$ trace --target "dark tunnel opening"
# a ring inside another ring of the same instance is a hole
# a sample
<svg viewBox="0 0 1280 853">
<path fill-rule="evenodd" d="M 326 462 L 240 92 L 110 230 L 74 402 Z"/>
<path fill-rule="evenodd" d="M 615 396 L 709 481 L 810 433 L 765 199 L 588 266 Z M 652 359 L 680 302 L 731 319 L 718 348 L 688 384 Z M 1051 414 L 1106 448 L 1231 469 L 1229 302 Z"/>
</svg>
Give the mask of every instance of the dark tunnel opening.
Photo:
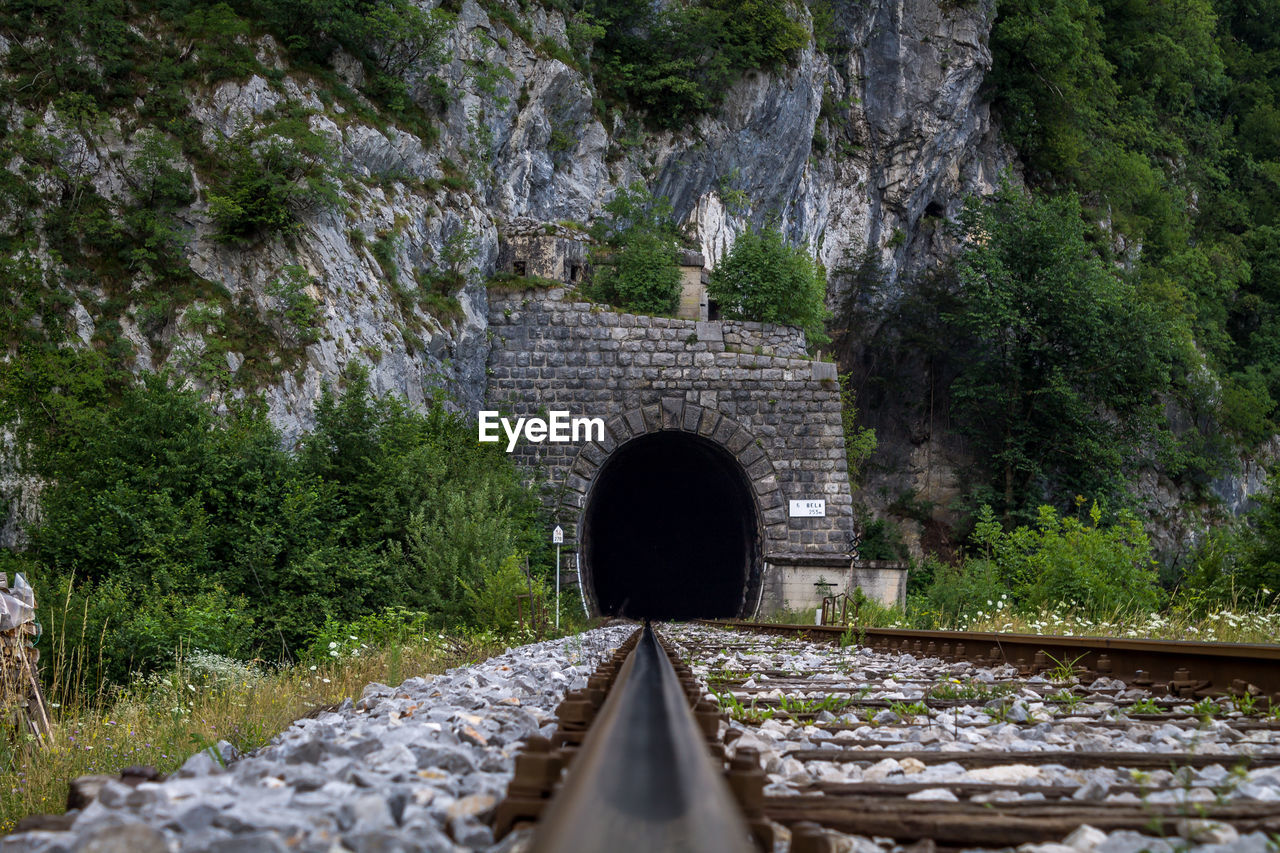
<svg viewBox="0 0 1280 853">
<path fill-rule="evenodd" d="M 690 433 L 660 432 L 638 437 L 619 448 L 602 466 L 591 489 L 582 525 L 584 572 L 601 614 L 666 620 L 746 616 L 759 562 L 759 537 L 756 508 L 746 476 L 736 459 L 719 445 Z"/>
</svg>

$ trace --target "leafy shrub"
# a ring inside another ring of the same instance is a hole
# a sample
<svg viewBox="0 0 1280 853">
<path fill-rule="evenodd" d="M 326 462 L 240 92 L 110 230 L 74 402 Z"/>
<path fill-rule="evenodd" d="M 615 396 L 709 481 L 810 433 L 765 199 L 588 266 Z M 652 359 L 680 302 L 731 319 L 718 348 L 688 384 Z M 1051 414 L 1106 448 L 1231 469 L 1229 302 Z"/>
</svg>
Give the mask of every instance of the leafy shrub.
<svg viewBox="0 0 1280 853">
<path fill-rule="evenodd" d="M 365 614 L 350 621 L 342 621 L 329 616 L 312 637 L 307 647 L 300 655 L 302 660 L 317 662 L 359 655 L 363 648 L 382 648 L 427 639 L 438 623 L 430 612 L 409 609 L 399 606 L 389 606 L 378 612 Z"/>
<path fill-rule="evenodd" d="M 1035 525 L 1005 529 L 988 506 L 980 508 L 972 539 L 978 552 L 957 564 L 945 564 L 931 557 L 911 585 L 909 609 L 919 624 L 951 626 L 992 619 L 998 615 L 1035 614 L 1069 608 L 1079 619 L 1118 619 L 1151 612 L 1164 601 L 1150 544 L 1137 519 L 1123 511 L 1113 523 L 1102 526 L 1100 508 L 1094 503 L 1085 519 L 1060 515 L 1051 507 L 1041 506 Z"/>
<path fill-rule="evenodd" d="M 1090 617 L 1111 616 L 1123 611 L 1152 611 L 1161 599 L 1150 543 L 1137 518 L 1123 511 L 1112 525 L 1100 527 L 1101 513 L 1096 503 L 1090 509 L 1087 521 L 1060 514 L 1049 506 L 1040 507 L 1035 525 L 1004 530 L 988 506 L 980 510 L 973 539 L 983 556 L 965 563 L 967 572 L 972 562 L 992 562 L 1019 607 L 1032 610 L 1049 609 L 1065 601 Z"/>
<path fill-rule="evenodd" d="M 610 96 L 647 111 L 651 123 L 673 129 L 719 104 L 729 86 L 745 71 L 755 69 L 769 70 L 789 60 L 809 41 L 804 26 L 790 18 L 786 5 L 759 0 L 708 0 L 685 4 L 655 4 L 639 0 L 592 0 L 586 5 L 587 21 L 601 30 L 581 29 L 574 31 L 575 48 L 587 34 L 595 38 L 592 54 L 597 66 L 596 84 Z"/>
<path fill-rule="evenodd" d="M 159 133 L 149 131 L 141 134 L 142 142 L 139 152 L 131 162 L 125 176 L 134 197 L 134 203 L 126 213 L 126 227 L 133 235 L 125 260 L 130 268 L 150 274 L 155 266 L 174 260 L 172 256 L 181 245 L 183 235 L 177 223 L 175 212 L 195 199 L 190 172 L 180 165 L 180 149 L 176 144 Z"/>
<path fill-rule="evenodd" d="M 544 579 L 527 577 L 521 566 L 522 555 L 513 553 L 481 577 L 478 584 L 463 582 L 468 604 L 474 623 L 493 627 L 499 630 L 508 630 L 515 627 L 518 610 L 516 596 L 531 594 L 536 598 L 546 599 L 547 591 Z"/>
<path fill-rule="evenodd" d="M 1269 480 L 1266 493 L 1259 496 L 1257 505 L 1244 519 L 1209 531 L 1193 555 L 1193 567 L 1183 582 L 1182 598 L 1192 612 L 1202 612 L 1212 606 L 1273 606 L 1280 598 L 1280 478 L 1274 475 Z"/>
<path fill-rule="evenodd" d="M 824 331 L 824 323 L 829 314 L 825 306 L 826 276 L 822 266 L 809 256 L 805 248 L 787 245 L 779 228 L 772 226 L 746 232 L 737 238 L 729 254 L 712 271 L 707 295 L 718 302 L 722 313 L 727 317 L 793 325 L 803 328 L 810 346 L 819 346 L 830 342 Z"/>
<path fill-rule="evenodd" d="M 508 516 L 509 508 L 500 489 L 480 485 L 468 492 L 456 491 L 420 509 L 410 516 L 404 551 L 405 563 L 413 578 L 411 602 L 438 614 L 446 624 L 468 623 L 471 609 L 468 593 L 485 585 L 485 578 L 496 574 L 516 546 L 515 521 Z"/>
<path fill-rule="evenodd" d="M 215 586 L 201 591 L 165 588 L 159 584 L 140 590 L 116 578 L 88 584 L 69 575 L 38 574 L 33 577 L 38 586 L 40 613 L 48 637 L 49 659 L 41 664 L 54 671 L 53 679 L 63 693 L 93 690 L 104 684 L 125 683 L 132 672 L 145 672 L 171 665 L 176 650 L 200 649 L 231 656 L 242 655 L 251 649 L 251 618 L 246 612 L 246 602 Z"/>
<path fill-rule="evenodd" d="M 319 339 L 318 325 L 320 320 L 319 305 L 307 292 L 306 288 L 314 283 L 312 277 L 300 265 L 286 265 L 279 276 L 268 285 L 266 293 L 275 300 L 287 337 L 303 344 L 313 343 Z"/>
<path fill-rule="evenodd" d="M 873 518 L 863 513 L 864 520 L 860 527 L 861 535 L 858 545 L 858 557 L 867 560 L 903 560 L 906 556 L 906 548 L 903 542 L 900 528 L 892 520 L 884 518 Z"/>
<path fill-rule="evenodd" d="M 655 200 L 643 185 L 637 183 L 618 192 L 604 209 L 609 218 L 595 228 L 595 236 L 604 242 L 606 249 L 594 256 L 595 273 L 590 293 L 622 309 L 653 314 L 670 314 L 678 307 L 680 292 L 680 274 L 677 254 L 679 245 L 669 202 L 664 198 Z"/>
<path fill-rule="evenodd" d="M 978 613 L 991 610 L 999 602 L 1008 600 L 1008 589 L 1002 580 L 998 566 L 992 559 L 971 559 L 957 565 L 932 561 L 932 579 L 917 601 L 913 602 L 913 610 L 927 614 L 931 624 L 946 625 L 962 624 Z"/>
<path fill-rule="evenodd" d="M 447 271 L 444 277 L 447 284 L 453 288 L 461 287 L 466 281 L 468 275 L 475 272 L 474 263 L 477 252 L 476 241 L 478 235 L 469 223 L 464 222 L 454 229 L 442 243 L 440 258 L 441 266 Z"/>
<path fill-rule="evenodd" d="M 223 654 L 294 658 L 327 621 L 350 622 L 393 605 L 424 611 L 439 627 L 470 623 L 476 613 L 463 582 L 481 593 L 512 553 L 528 552 L 539 575 L 549 563 L 539 505 L 500 448 L 476 443 L 468 425 L 439 405 L 423 415 L 397 399 L 374 399 L 363 374 L 352 373 L 342 395 L 326 392 L 317 406 L 317 428 L 295 453 L 280 449 L 281 438 L 255 406 L 217 416 L 198 396 L 162 376 L 146 376 L 140 386 L 121 388 L 118 403 L 96 398 L 90 408 L 63 408 L 62 430 L 45 439 L 36 469 L 46 480 L 40 522 L 30 527 L 27 552 L 7 557 L 27 570 L 42 602 L 69 639 L 45 663 L 64 670 L 73 658 L 85 684 L 123 679 L 130 670 L 167 665 L 177 644 Z"/>
<path fill-rule="evenodd" d="M 850 374 L 846 373 L 839 376 L 841 392 L 841 417 L 845 446 L 848 475 L 851 481 L 857 482 L 861 480 L 864 467 L 876 450 L 877 440 L 875 430 L 861 425 L 856 404 L 856 395 Z"/>
<path fill-rule="evenodd" d="M 217 237 L 226 242 L 246 242 L 256 238 L 294 229 L 299 216 L 309 211 L 335 205 L 338 199 L 337 186 L 333 179 L 334 151 L 328 139 L 310 129 L 304 117 L 279 121 L 263 129 L 244 128 L 219 144 L 218 155 L 226 171 L 213 183 L 208 194 L 209 211 L 217 227 Z"/>
</svg>

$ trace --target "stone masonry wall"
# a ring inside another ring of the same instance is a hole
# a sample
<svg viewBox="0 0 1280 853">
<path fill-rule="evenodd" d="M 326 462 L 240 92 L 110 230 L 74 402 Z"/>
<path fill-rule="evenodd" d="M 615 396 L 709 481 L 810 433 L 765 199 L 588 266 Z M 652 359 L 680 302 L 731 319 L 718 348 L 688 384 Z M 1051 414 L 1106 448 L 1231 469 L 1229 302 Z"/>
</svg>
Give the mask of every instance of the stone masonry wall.
<svg viewBox="0 0 1280 853">
<path fill-rule="evenodd" d="M 731 321 L 707 322 L 616 313 L 591 303 L 567 301 L 565 290 L 493 290 L 490 294 L 489 330 L 492 337 L 487 384 L 489 406 L 514 415 L 537 415 L 553 409 L 567 409 L 573 416 L 604 417 L 609 432 L 602 443 L 521 443 L 514 452 L 518 465 L 547 479 L 548 494 L 570 544 L 595 473 L 616 447 L 639 435 L 668 428 L 695 432 L 727 448 L 741 462 L 757 501 L 766 573 L 773 556 L 791 554 L 847 554 L 853 522 L 841 423 L 841 401 L 834 365 L 801 358 L 805 350 L 803 333 L 791 327 Z M 825 498 L 826 517 L 788 518 L 788 500 Z"/>
<path fill-rule="evenodd" d="M 723 320 L 722 326 L 725 351 L 738 353 L 777 356 L 784 358 L 807 358 L 806 342 L 803 332 L 793 327 L 755 322 L 730 320 Z"/>
</svg>

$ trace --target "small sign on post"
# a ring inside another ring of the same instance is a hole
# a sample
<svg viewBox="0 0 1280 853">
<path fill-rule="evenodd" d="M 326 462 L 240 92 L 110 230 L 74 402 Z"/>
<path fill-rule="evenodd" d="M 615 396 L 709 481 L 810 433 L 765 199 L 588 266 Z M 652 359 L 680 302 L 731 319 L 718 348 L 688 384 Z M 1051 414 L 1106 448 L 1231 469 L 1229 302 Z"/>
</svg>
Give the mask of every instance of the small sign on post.
<svg viewBox="0 0 1280 853">
<path fill-rule="evenodd" d="M 789 517 L 826 517 L 825 499 L 811 499 L 809 500 L 790 500 L 789 505 Z"/>
<path fill-rule="evenodd" d="M 561 526 L 556 525 L 552 533 L 552 542 L 556 547 L 555 601 L 555 627 L 558 632 L 560 625 L 560 559 L 561 549 L 564 539 L 564 532 Z"/>
</svg>

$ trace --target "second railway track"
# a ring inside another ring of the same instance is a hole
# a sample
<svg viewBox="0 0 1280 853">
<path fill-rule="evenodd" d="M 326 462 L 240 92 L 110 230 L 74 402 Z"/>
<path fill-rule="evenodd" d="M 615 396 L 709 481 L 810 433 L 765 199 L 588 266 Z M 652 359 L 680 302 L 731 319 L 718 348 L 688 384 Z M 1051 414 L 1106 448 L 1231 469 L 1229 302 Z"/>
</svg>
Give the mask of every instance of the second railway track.
<svg viewBox="0 0 1280 853">
<path fill-rule="evenodd" d="M 1214 696 L 1210 679 L 1166 676 L 1160 663 L 1127 682 L 1110 674 L 1062 666 L 1046 667 L 1031 654 L 1021 662 L 957 660 L 908 638 L 904 649 L 847 648 L 789 636 L 688 625 L 662 627 L 669 655 L 678 658 L 687 725 L 701 726 L 700 762 L 727 780 L 746 824 L 738 830 L 760 849 L 809 851 L 983 850 L 1073 851 L 1273 850 L 1280 827 L 1280 729 L 1255 670 L 1231 669 L 1236 695 Z M 625 752 L 621 743 L 644 754 L 666 738 L 633 723 L 618 725 L 620 707 L 649 702 L 631 681 L 629 697 L 605 691 L 630 664 L 621 657 L 563 706 L 557 742 L 529 744 L 495 828 L 501 833 L 545 809 L 564 764 L 579 814 L 602 814 L 603 778 L 666 788 L 667 807 L 649 807 L 660 823 L 680 813 L 676 845 L 670 831 L 633 822 L 608 845 L 611 850 L 723 849 L 708 844 L 727 830 L 700 827 L 698 816 L 721 820 L 690 791 L 708 789 L 708 783 L 689 784 L 669 761 L 661 771 Z M 542 828 L 536 850 L 588 849 L 565 836 L 565 805 L 553 805 L 558 820 Z M 613 736 L 596 735 L 591 718 L 612 720 Z M 652 711 L 632 711 L 632 718 L 653 722 Z M 622 801 L 640 803 L 644 798 L 631 789 Z M 582 781 L 590 766 L 597 780 Z M 683 752 L 693 750 L 686 731 Z"/>
</svg>

